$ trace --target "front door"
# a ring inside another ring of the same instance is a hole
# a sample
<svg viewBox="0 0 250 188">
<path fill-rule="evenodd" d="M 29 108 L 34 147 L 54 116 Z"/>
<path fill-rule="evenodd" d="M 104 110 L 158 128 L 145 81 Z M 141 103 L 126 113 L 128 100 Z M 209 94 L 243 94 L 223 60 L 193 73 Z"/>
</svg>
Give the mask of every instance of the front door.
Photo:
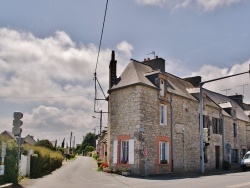
<svg viewBox="0 0 250 188">
<path fill-rule="evenodd" d="M 215 159 L 216 169 L 219 169 L 220 167 L 220 146 L 215 146 Z"/>
</svg>

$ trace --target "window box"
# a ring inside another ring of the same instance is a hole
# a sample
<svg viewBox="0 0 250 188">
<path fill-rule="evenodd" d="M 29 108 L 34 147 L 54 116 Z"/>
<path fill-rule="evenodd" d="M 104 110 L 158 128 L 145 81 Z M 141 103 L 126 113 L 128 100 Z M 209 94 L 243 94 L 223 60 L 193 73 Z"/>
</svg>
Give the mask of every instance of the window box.
<svg viewBox="0 0 250 188">
<path fill-rule="evenodd" d="M 161 160 L 160 163 L 161 164 L 168 164 L 168 160 L 164 159 L 165 160 Z"/>
</svg>

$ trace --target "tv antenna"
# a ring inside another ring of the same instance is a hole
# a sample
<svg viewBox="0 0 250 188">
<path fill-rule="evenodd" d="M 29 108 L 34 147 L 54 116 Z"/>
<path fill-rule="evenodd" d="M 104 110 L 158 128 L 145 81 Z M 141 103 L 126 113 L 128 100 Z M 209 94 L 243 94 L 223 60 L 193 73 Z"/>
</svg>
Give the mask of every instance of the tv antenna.
<svg viewBox="0 0 250 188">
<path fill-rule="evenodd" d="M 250 84 L 241 84 L 243 85 L 239 85 L 235 87 L 242 87 L 243 91 L 242 95 L 244 96 L 245 85 L 246 86 Z"/>
<path fill-rule="evenodd" d="M 225 91 L 226 93 L 226 97 L 227 95 L 227 91 L 232 90 L 230 89 L 225 89 L 220 91 Z"/>
<path fill-rule="evenodd" d="M 156 56 L 155 55 L 155 51 L 153 51 L 147 54 L 148 55 L 153 54 L 154 56 L 154 60 Z"/>
</svg>

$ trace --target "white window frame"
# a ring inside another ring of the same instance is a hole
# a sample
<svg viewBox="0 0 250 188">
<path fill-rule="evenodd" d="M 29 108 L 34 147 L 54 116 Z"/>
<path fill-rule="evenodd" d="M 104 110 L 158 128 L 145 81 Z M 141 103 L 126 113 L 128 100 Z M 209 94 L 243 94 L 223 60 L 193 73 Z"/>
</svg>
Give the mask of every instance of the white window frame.
<svg viewBox="0 0 250 188">
<path fill-rule="evenodd" d="M 160 141 L 159 144 L 159 161 L 160 165 L 162 160 L 167 160 L 167 164 L 169 164 L 169 142 L 164 141 Z"/>
<path fill-rule="evenodd" d="M 129 139 L 131 140 L 120 140 L 120 163 L 125 164 L 134 164 L 134 139 Z M 126 159 L 122 158 L 124 157 L 124 154 Z M 122 162 L 125 160 L 127 162 Z M 118 153 L 115 155 L 118 156 Z"/>
<path fill-rule="evenodd" d="M 164 82 L 165 84 L 164 80 L 160 79 L 160 96 L 164 96 L 165 91 L 165 87 L 163 86 L 165 85 Z"/>
<path fill-rule="evenodd" d="M 161 103 L 159 109 L 160 107 L 160 125 L 167 125 L 167 106 L 162 104 Z"/>
</svg>

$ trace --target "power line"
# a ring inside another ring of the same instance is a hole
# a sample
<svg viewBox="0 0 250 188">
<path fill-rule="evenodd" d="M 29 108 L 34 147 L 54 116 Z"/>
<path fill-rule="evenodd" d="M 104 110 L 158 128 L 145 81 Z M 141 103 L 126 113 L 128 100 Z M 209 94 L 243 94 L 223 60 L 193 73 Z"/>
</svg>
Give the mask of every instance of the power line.
<svg viewBox="0 0 250 188">
<path fill-rule="evenodd" d="M 106 16 L 108 4 L 108 0 L 106 1 L 106 5 L 104 17 L 102 28 L 100 41 L 99 44 L 98 52 L 96 65 L 95 72 L 96 73 L 98 63 L 99 59 L 100 50 L 102 42 L 103 33 L 105 24 Z"/>
<path fill-rule="evenodd" d="M 96 112 L 96 103 L 98 106 L 98 100 L 106 100 L 106 97 L 99 81 L 97 78 L 97 74 L 96 73 L 99 60 L 100 50 L 101 48 L 103 35 L 106 18 L 108 5 L 108 0 L 106 2 L 106 4 L 104 16 L 102 27 L 100 40 L 99 45 L 96 64 L 94 75 L 95 89 L 94 107 L 94 112 L 99 113 L 101 112 L 102 114 L 102 110 L 98 112 L 97 110 Z M 101 99 L 97 98 L 97 84 L 98 84 L 104 96 L 104 99 Z"/>
<path fill-rule="evenodd" d="M 0 96 L 0 98 L 7 98 L 5 99 L 9 98 L 28 99 L 32 99 L 47 98 L 66 98 L 79 97 L 83 97 L 89 95 L 89 96 L 94 94 L 90 94 L 90 93 L 88 94 L 77 95 L 61 96 Z"/>
</svg>

